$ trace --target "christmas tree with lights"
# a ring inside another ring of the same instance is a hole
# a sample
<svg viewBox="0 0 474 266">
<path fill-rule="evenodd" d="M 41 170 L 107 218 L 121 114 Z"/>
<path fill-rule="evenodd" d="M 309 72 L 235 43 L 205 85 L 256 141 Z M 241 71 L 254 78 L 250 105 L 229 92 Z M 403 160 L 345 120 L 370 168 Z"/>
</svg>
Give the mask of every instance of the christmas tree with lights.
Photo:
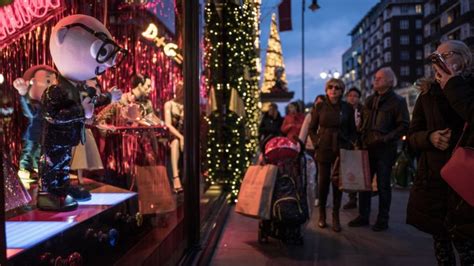
<svg viewBox="0 0 474 266">
<path fill-rule="evenodd" d="M 264 76 L 264 81 L 261 89 L 262 93 L 271 93 L 277 82 L 276 72 L 279 71 L 284 70 L 285 66 L 283 60 L 283 56 L 280 38 L 276 20 L 276 14 L 272 14 L 272 19 L 269 38 L 266 55 L 266 60 Z M 280 81 L 285 85 L 287 84 L 286 75 L 284 71 L 282 71 Z"/>
</svg>

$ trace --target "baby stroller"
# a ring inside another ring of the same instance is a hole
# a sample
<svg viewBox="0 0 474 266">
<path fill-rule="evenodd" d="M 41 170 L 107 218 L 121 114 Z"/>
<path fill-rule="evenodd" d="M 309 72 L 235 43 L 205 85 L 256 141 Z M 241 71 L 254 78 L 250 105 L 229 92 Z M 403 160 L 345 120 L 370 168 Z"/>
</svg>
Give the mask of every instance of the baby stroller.
<svg viewBox="0 0 474 266">
<path fill-rule="evenodd" d="M 272 164 L 278 166 L 278 171 L 271 204 L 271 216 L 270 220 L 261 220 L 259 223 L 258 240 L 261 244 L 268 242 L 268 237 L 272 237 L 280 240 L 286 244 L 292 244 L 303 245 L 303 238 L 301 234 L 301 227 L 309 218 L 309 214 L 307 196 L 306 158 L 304 154 L 304 145 L 300 142 L 296 143 L 285 137 L 272 137 L 263 142 L 262 149 L 262 164 Z"/>
</svg>

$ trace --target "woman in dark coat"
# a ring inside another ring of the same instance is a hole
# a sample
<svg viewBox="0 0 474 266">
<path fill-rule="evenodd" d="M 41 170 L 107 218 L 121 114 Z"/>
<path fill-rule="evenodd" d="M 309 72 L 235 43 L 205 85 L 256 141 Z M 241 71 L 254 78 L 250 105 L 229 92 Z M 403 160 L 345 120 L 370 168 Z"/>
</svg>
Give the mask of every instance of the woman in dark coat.
<svg viewBox="0 0 474 266">
<path fill-rule="evenodd" d="M 447 73 L 435 65 L 436 78 L 448 100 L 452 107 L 468 126 L 461 141 L 460 146 L 474 147 L 474 78 L 472 70 L 473 66 L 473 61 L 471 52 L 468 46 L 463 42 L 454 40 L 450 40 L 443 43 L 437 48 L 437 52 L 444 58 L 451 73 Z M 455 246 L 460 256 L 461 265 L 470 265 L 474 264 L 474 208 L 465 201 L 454 191 L 450 189 L 448 203 L 447 224 L 448 230 Z"/>
<path fill-rule="evenodd" d="M 451 107 L 438 84 L 425 80 L 421 84 L 421 94 L 418 98 L 414 108 L 412 119 L 409 130 L 408 139 L 411 148 L 420 153 L 417 175 L 410 193 L 407 210 L 407 223 L 412 225 L 424 232 L 433 235 L 435 254 L 439 265 L 455 265 L 455 259 L 453 250 L 445 224 L 445 220 L 448 207 L 448 197 L 449 185 L 441 178 L 440 170 L 448 160 L 461 133 L 464 122 Z"/>
<path fill-rule="evenodd" d="M 319 205 L 319 219 L 318 226 L 322 228 L 326 227 L 326 203 L 329 191 L 331 180 L 331 168 L 339 154 L 339 149 L 353 149 L 354 144 L 356 137 L 356 131 L 353 108 L 347 103 L 342 100 L 343 91 L 345 86 L 341 80 L 332 78 L 328 81 L 325 89 L 327 96 L 323 102 L 317 104 L 313 109 L 311 115 L 311 121 L 309 127 L 309 134 L 316 151 L 316 160 L 318 164 L 319 176 L 318 175 Z M 341 228 L 339 218 L 339 211 L 341 203 L 342 193 L 334 183 L 333 186 L 333 231 L 340 232 Z"/>
<path fill-rule="evenodd" d="M 271 103 L 268 111 L 264 113 L 259 128 L 259 138 L 261 142 L 269 136 L 279 136 L 281 135 L 281 131 L 280 129 L 282 125 L 283 121 L 283 119 L 280 114 L 277 106 L 275 103 Z"/>
</svg>

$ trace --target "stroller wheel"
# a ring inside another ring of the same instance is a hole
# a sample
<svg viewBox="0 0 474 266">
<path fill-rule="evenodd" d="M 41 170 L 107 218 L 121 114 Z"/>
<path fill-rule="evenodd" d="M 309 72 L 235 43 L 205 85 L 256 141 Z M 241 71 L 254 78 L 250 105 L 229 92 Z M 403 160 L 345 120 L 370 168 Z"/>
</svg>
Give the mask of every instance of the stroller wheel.
<svg viewBox="0 0 474 266">
<path fill-rule="evenodd" d="M 263 228 L 259 228 L 258 233 L 258 242 L 262 244 L 264 243 L 268 243 L 268 238 L 264 233 L 262 229 Z"/>
</svg>

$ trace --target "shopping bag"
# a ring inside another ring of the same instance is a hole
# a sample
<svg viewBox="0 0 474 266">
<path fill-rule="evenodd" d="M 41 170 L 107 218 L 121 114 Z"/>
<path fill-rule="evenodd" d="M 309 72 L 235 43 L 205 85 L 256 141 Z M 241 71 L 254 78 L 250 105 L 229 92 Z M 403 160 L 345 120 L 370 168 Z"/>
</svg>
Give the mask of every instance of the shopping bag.
<svg viewBox="0 0 474 266">
<path fill-rule="evenodd" d="M 136 181 L 139 203 L 139 209 L 142 214 L 157 214 L 168 213 L 176 210 L 176 200 L 172 192 L 165 166 L 156 165 L 158 166 L 136 166 Z"/>
<path fill-rule="evenodd" d="M 242 182 L 235 210 L 237 213 L 254 218 L 263 219 L 270 219 L 271 209 L 271 204 L 275 182 L 276 180 L 278 168 L 273 165 L 255 165 L 249 167 Z"/>
<path fill-rule="evenodd" d="M 372 182 L 370 175 L 370 170 L 368 152 L 365 150 L 350 150 L 340 149 L 340 158 L 339 181 L 339 189 L 347 191 L 372 191 Z"/>
</svg>

